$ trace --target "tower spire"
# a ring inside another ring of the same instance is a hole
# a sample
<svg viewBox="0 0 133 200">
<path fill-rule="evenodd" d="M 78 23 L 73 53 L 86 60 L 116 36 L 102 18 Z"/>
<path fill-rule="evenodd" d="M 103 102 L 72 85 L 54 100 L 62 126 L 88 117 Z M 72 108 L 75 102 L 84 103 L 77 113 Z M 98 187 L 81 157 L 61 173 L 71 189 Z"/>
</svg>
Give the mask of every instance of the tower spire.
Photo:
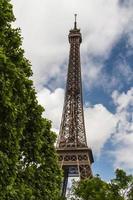
<svg viewBox="0 0 133 200">
<path fill-rule="evenodd" d="M 77 29 L 77 14 L 74 14 L 75 18 L 74 27 L 74 29 Z"/>
</svg>

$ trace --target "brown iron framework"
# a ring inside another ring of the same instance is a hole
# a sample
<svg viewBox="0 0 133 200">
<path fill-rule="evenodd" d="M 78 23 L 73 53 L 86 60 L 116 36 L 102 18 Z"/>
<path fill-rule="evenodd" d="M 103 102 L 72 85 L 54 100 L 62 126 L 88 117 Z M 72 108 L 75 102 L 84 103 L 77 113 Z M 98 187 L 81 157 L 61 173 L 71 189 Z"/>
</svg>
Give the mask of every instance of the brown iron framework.
<svg viewBox="0 0 133 200">
<path fill-rule="evenodd" d="M 70 49 L 69 60 L 67 80 L 65 98 L 63 111 L 62 118 L 59 135 L 57 143 L 57 152 L 59 155 L 59 162 L 61 167 L 64 171 L 64 180 L 62 188 L 62 194 L 65 196 L 68 178 L 68 176 L 74 176 L 78 175 L 82 179 L 92 176 L 91 165 L 94 161 L 93 160 L 93 155 L 91 149 L 87 145 L 85 129 L 84 118 L 83 108 L 82 91 L 81 73 L 80 54 L 80 45 L 82 41 L 82 37 L 79 29 L 77 29 L 76 18 L 76 14 L 75 16 L 74 29 L 70 30 L 69 37 L 68 35 L 70 45 Z"/>
</svg>

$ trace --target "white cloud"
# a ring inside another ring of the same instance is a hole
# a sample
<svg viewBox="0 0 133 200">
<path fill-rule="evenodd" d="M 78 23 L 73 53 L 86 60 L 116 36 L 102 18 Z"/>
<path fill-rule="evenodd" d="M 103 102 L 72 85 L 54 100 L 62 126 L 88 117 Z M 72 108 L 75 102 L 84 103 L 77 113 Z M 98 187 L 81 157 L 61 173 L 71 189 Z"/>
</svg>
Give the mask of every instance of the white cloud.
<svg viewBox="0 0 133 200">
<path fill-rule="evenodd" d="M 57 132 L 58 134 L 61 118 L 62 110 L 64 99 L 64 90 L 60 88 L 57 89 L 53 92 L 52 92 L 48 89 L 47 88 L 43 88 L 37 95 L 38 102 L 45 108 L 45 112 L 44 112 L 43 116 L 46 117 L 52 121 L 53 130 Z"/>
<path fill-rule="evenodd" d="M 89 146 L 90 144 L 92 148 L 94 153 L 99 155 L 104 145 L 111 136 L 114 133 L 117 122 L 117 118 L 110 112 L 101 104 L 97 104 L 92 107 L 86 108 L 85 109 L 85 117 L 86 127 L 87 141 Z"/>
<path fill-rule="evenodd" d="M 133 171 L 133 161 L 132 157 L 133 151 L 133 88 L 131 88 L 131 89 L 126 92 L 128 93 L 121 93 L 121 94 L 116 91 L 112 94 L 113 99 L 117 109 L 116 110 L 116 116 L 118 120 L 118 122 L 115 133 L 112 139 L 112 143 L 113 143 L 115 147 L 113 152 L 111 152 L 111 153 L 115 159 L 114 166 L 117 167 L 123 167 L 123 168 L 131 170 L 132 173 Z"/>
<path fill-rule="evenodd" d="M 116 106 L 117 106 L 117 113 L 122 112 L 123 110 L 125 111 L 129 106 L 133 106 L 133 88 L 131 88 L 131 89 L 126 92 L 128 93 L 122 92 L 121 95 L 118 91 L 114 91 L 112 95 L 112 97 Z"/>
<path fill-rule="evenodd" d="M 91 89 L 93 87 L 97 87 L 95 86 L 99 85 L 98 76 L 100 79 L 101 75 L 101 70 L 102 72 L 103 64 L 99 61 L 100 62 L 95 62 L 91 59 L 93 58 L 88 57 L 84 55 L 83 54 L 83 59 L 82 57 L 83 62 L 81 63 L 83 63 L 82 68 L 83 68 L 82 72 L 84 83 L 86 87 L 87 88 Z"/>
<path fill-rule="evenodd" d="M 42 85 L 47 84 L 51 78 L 56 77 L 62 74 L 61 67 L 64 62 L 68 57 L 68 53 L 69 49 L 67 37 L 69 29 L 73 27 L 73 16 L 74 12 L 78 12 L 78 25 L 82 28 L 81 32 L 83 33 L 83 43 L 82 47 L 83 67 L 85 64 L 85 69 L 86 69 L 84 74 L 88 74 L 88 81 L 91 75 L 92 78 L 92 82 L 95 83 L 95 80 L 92 75 L 92 66 L 90 71 L 87 71 L 91 65 L 91 63 L 94 67 L 93 71 L 95 76 L 98 76 L 101 69 L 101 67 L 98 67 L 98 73 L 96 70 L 95 63 L 89 62 L 88 58 L 84 63 L 84 58 L 90 56 L 101 56 L 106 59 L 113 46 L 126 28 L 127 31 L 130 24 L 130 19 L 132 14 L 132 7 L 125 6 L 120 6 L 119 0 L 114 0 L 110 1 L 104 0 L 84 0 L 84 2 L 80 0 L 40 0 L 36 1 L 30 0 L 12 0 L 14 7 L 15 14 L 17 18 L 16 25 L 21 27 L 22 31 L 22 35 L 24 38 L 24 47 L 27 56 L 31 61 L 33 65 L 34 79 L 35 87 L 40 89 Z M 62 82 L 57 86 L 53 81 L 53 88 L 62 87 Z M 126 32 L 130 33 L 130 30 Z"/>
<path fill-rule="evenodd" d="M 103 65 L 102 64 L 102 63 L 97 64 L 96 62 L 95 67 L 92 65 L 88 71 L 89 73 L 91 69 L 91 68 L 95 70 L 95 68 L 97 73 L 93 74 L 96 75 L 92 78 L 90 73 L 84 77 L 88 76 L 88 80 L 90 78 L 87 82 L 89 85 L 94 87 L 95 86 L 101 88 L 105 91 L 106 95 L 108 92 L 109 96 L 113 91 L 117 89 L 119 91 L 123 89 L 124 87 L 128 85 L 128 86 L 132 84 L 133 80 L 133 70 L 130 62 L 128 64 L 124 56 L 119 55 L 117 59 L 114 60 L 114 62 L 110 62 L 108 66 L 107 66 Z M 111 74 L 108 70 L 108 67 L 109 65 L 111 72 Z M 130 52 L 127 53 L 133 53 L 133 51 L 131 52 L 131 50 L 130 48 Z M 85 70 L 84 74 L 86 72 Z M 87 78 L 86 79 L 87 81 Z"/>
</svg>

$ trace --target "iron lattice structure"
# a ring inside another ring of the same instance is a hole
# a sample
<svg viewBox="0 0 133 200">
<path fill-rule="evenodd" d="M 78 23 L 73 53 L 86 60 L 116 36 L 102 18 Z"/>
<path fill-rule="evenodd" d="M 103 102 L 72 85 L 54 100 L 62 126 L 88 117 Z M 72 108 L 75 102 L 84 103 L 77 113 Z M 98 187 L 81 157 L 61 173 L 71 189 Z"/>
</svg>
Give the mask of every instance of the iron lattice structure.
<svg viewBox="0 0 133 200">
<path fill-rule="evenodd" d="M 68 35 L 70 46 L 69 62 L 68 69 L 67 80 L 65 98 L 63 111 L 62 118 L 59 135 L 57 143 L 57 152 L 59 155 L 59 162 L 61 166 L 64 171 L 64 180 L 62 188 L 62 194 L 65 195 L 67 186 L 68 176 L 78 176 L 82 179 L 92 176 L 91 165 L 93 161 L 93 157 L 91 149 L 87 145 L 85 129 L 84 118 L 83 108 L 82 91 L 81 70 L 80 57 L 80 45 L 82 41 L 82 37 L 80 31 L 77 27 L 76 21 L 75 19 L 74 29 L 70 30 L 69 37 Z"/>
</svg>

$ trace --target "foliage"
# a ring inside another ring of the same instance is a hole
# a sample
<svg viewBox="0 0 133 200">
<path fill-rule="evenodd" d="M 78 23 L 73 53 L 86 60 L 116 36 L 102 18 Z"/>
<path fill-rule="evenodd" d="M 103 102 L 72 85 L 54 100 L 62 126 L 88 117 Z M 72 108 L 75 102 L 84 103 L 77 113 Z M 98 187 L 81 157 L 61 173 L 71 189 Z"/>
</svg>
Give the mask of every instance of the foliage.
<svg viewBox="0 0 133 200">
<path fill-rule="evenodd" d="M 74 191 L 76 196 L 76 200 L 79 198 L 80 198 L 83 200 L 124 200 L 132 200 L 133 198 L 133 176 L 131 175 L 127 175 L 123 170 L 119 169 L 117 169 L 116 172 L 116 178 L 112 179 L 110 183 L 104 181 L 98 176 L 94 177 L 90 179 L 81 180 L 78 184 L 74 186 Z"/>
<path fill-rule="evenodd" d="M 59 196 L 58 200 L 67 200 L 66 197 L 60 196 Z"/>
<path fill-rule="evenodd" d="M 58 199 L 58 195 L 60 186 L 61 175 L 57 160 L 57 156 L 55 151 L 54 144 L 56 138 L 54 133 L 51 130 L 51 122 L 46 119 L 42 118 L 43 108 L 38 103 L 36 97 L 35 89 L 33 88 L 33 84 L 30 78 L 32 74 L 30 63 L 24 56 L 24 51 L 21 47 L 22 41 L 19 29 L 12 28 L 11 24 L 15 19 L 10 2 L 10 0 L 0 0 L 0 199 L 5 200 L 54 200 Z"/>
<path fill-rule="evenodd" d="M 127 175 L 125 171 L 118 169 L 117 169 L 115 173 L 116 173 L 116 178 L 112 179 L 110 185 L 113 192 L 115 193 L 115 191 L 123 198 L 121 199 L 126 199 L 128 200 L 133 199 L 133 176 L 131 175 Z"/>
</svg>

